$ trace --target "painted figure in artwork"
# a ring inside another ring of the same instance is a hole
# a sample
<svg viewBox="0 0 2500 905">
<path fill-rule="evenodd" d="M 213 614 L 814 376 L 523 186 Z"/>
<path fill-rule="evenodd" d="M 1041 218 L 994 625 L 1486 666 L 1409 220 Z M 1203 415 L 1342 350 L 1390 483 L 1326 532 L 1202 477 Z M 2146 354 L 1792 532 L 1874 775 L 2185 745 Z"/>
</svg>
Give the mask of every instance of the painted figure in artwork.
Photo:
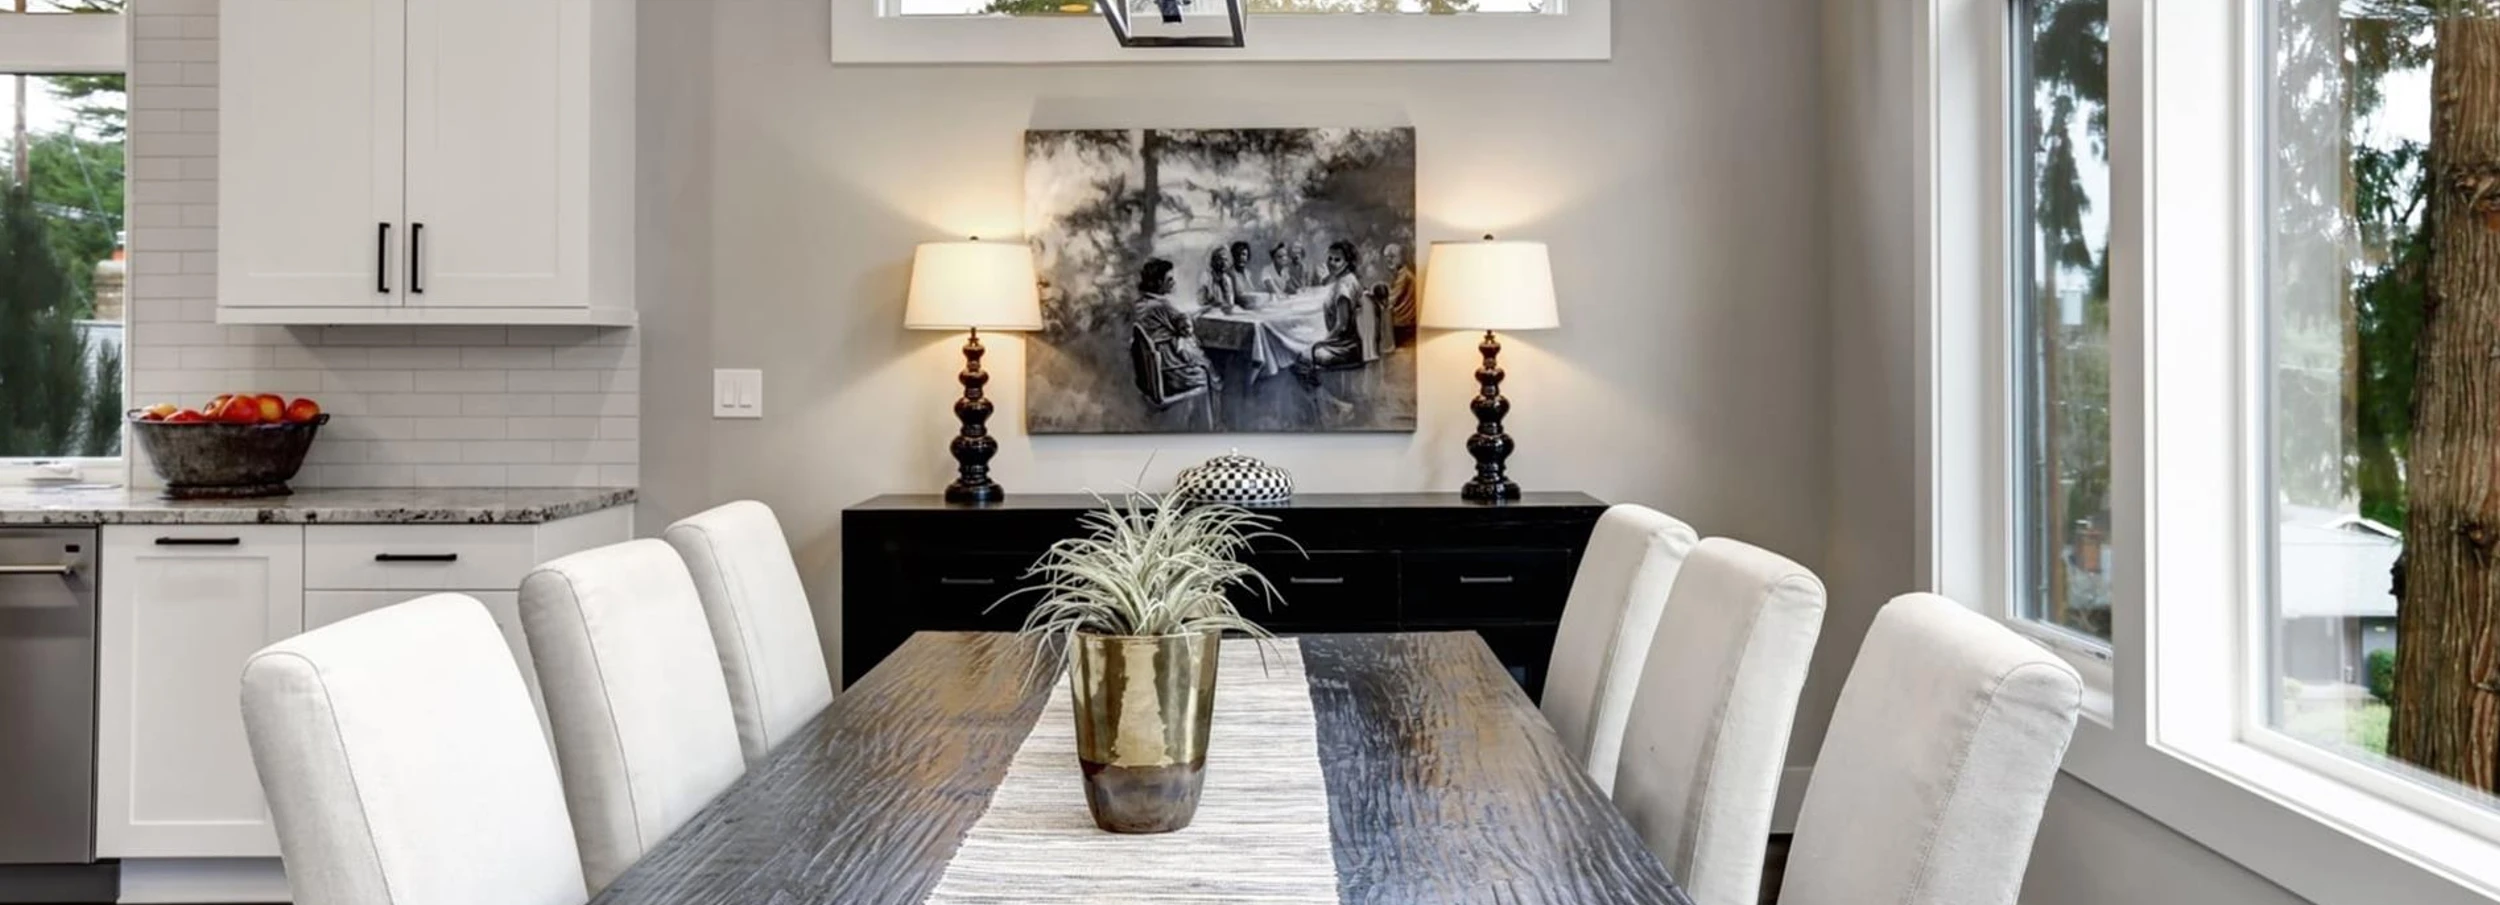
<svg viewBox="0 0 2500 905">
<path fill-rule="evenodd" d="M 1236 284 L 1231 273 L 1231 255 L 1229 249 L 1219 245 L 1210 254 L 1205 272 L 1201 275 L 1198 288 L 1200 311 L 1232 313 L 1239 309 Z"/>
<path fill-rule="evenodd" d="M 1270 262 L 1264 284 L 1265 292 L 1271 296 L 1283 296 L 1295 294 L 1305 287 L 1299 268 L 1294 263 L 1300 256 L 1299 250 L 1290 243 L 1278 242 L 1269 249 Z"/>
<path fill-rule="evenodd" d="M 1412 345 L 1416 335 L 1418 319 L 1416 274 L 1406 258 L 1406 245 L 1392 242 L 1383 246 L 1381 252 L 1388 278 L 1386 283 L 1374 291 L 1384 291 L 1386 302 L 1383 309 L 1387 316 L 1390 329 L 1384 333 L 1389 339 L 1385 351 Z"/>
<path fill-rule="evenodd" d="M 1132 311 L 1132 323 L 1139 340 L 1151 353 L 1154 372 L 1137 374 L 1142 389 L 1159 401 L 1172 399 L 1189 392 L 1213 386 L 1216 380 L 1214 371 L 1196 337 L 1193 320 L 1174 306 L 1172 295 L 1178 285 L 1172 274 L 1175 265 L 1165 259 L 1152 259 L 1142 268 L 1138 286 L 1139 297 Z"/>
</svg>

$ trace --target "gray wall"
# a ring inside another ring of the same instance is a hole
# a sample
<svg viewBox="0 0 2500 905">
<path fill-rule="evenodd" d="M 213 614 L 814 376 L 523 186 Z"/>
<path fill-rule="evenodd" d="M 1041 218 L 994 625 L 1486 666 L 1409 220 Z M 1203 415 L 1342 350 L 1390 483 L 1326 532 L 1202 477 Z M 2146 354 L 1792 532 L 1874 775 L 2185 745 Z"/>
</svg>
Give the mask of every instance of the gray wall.
<svg viewBox="0 0 2500 905">
<path fill-rule="evenodd" d="M 1915 93 L 1918 89 L 1913 41 L 1916 0 L 1825 0 L 1824 43 L 1830 215 L 1831 288 L 1828 317 L 1833 336 L 1830 388 L 1834 417 L 1828 463 L 1832 493 L 1825 574 L 1834 596 L 1806 709 L 1827 715 L 1850 657 L 1877 610 L 1891 594 L 1914 587 L 1915 360 Z M 2027 905 L 2110 905 L 2145 902 L 2194 902 L 2203 905 L 2294 905 L 2302 900 L 2068 775 L 2056 786 L 2035 849 L 2022 900 Z"/>
<path fill-rule="evenodd" d="M 899 325 L 911 248 L 920 241 L 1020 234 L 1021 132 L 1030 125 L 1411 124 L 1419 130 L 1421 238 L 1460 238 L 1487 231 L 1553 243 L 1564 328 L 1511 338 L 1516 476 L 1532 488 L 1571 489 L 1668 508 L 1711 533 L 1747 538 L 1816 565 L 1823 560 L 1827 437 L 1818 92 L 1812 53 L 1819 12 L 1812 0 L 1619 3 L 1612 64 L 1413 64 L 843 68 L 828 63 L 826 0 L 655 0 L 644 4 L 642 77 L 644 146 L 645 527 L 725 499 L 757 497 L 777 509 L 797 545 L 829 645 L 838 630 L 838 511 L 874 493 L 937 490 L 949 477 L 958 335 L 905 332 Z M 1454 490 L 1467 476 L 1474 336 L 1428 335 L 1420 359 L 1421 430 L 1409 436 L 1029 438 L 1022 433 L 1022 342 L 990 342 L 1002 440 L 998 474 L 1012 491 L 1117 490 L 1153 458 L 1152 488 L 1180 466 L 1235 446 L 1293 469 L 1305 490 Z M 718 366 L 767 371 L 765 420 L 711 421 L 705 370 Z"/>
</svg>

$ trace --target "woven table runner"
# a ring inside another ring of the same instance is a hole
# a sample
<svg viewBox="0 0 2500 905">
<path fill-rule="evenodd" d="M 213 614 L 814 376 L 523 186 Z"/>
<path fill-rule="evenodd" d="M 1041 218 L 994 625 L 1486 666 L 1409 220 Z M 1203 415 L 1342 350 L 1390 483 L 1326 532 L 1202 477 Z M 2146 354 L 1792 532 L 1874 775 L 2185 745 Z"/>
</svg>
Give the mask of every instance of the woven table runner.
<svg viewBox="0 0 2500 905">
<path fill-rule="evenodd" d="M 1222 650 L 1202 799 L 1193 824 L 1180 832 L 1148 836 L 1113 835 L 1095 828 L 1085 803 L 1068 681 L 1063 675 L 1032 730 L 1014 755 L 986 810 L 968 832 L 927 901 L 930 905 L 1178 903 L 1335 903 L 1339 901 L 1326 782 L 1317 754 L 1316 721 L 1298 644 L 1287 638 L 1261 647 L 1246 640 L 1227 639 Z"/>
</svg>

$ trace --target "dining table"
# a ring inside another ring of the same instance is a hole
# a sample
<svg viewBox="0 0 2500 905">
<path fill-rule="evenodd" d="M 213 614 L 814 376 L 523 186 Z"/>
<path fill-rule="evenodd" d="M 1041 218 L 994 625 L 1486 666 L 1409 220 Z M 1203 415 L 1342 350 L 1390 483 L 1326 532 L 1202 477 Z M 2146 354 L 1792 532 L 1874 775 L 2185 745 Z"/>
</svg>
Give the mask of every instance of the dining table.
<svg viewBox="0 0 2500 905">
<path fill-rule="evenodd" d="M 976 905 L 980 903 L 1390 903 L 1542 905 L 1691 905 L 1689 900 L 1475 633 L 1332 634 L 1223 642 L 1201 807 L 1190 827 L 1163 835 L 1123 836 L 1096 830 L 1085 808 L 1064 671 L 1052 645 L 1009 633 L 918 633 L 593 898 L 593 905 Z"/>
</svg>

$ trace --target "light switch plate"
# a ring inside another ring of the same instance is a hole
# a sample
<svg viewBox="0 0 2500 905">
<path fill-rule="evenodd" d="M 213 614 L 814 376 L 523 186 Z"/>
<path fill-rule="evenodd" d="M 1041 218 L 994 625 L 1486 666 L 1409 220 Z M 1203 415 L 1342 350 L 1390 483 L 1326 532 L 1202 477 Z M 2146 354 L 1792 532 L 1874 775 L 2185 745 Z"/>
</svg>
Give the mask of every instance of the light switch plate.
<svg viewBox="0 0 2500 905">
<path fill-rule="evenodd" d="M 714 385 L 714 415 L 716 419 L 759 419 L 763 417 L 763 371 L 750 369 L 716 369 Z"/>
</svg>

